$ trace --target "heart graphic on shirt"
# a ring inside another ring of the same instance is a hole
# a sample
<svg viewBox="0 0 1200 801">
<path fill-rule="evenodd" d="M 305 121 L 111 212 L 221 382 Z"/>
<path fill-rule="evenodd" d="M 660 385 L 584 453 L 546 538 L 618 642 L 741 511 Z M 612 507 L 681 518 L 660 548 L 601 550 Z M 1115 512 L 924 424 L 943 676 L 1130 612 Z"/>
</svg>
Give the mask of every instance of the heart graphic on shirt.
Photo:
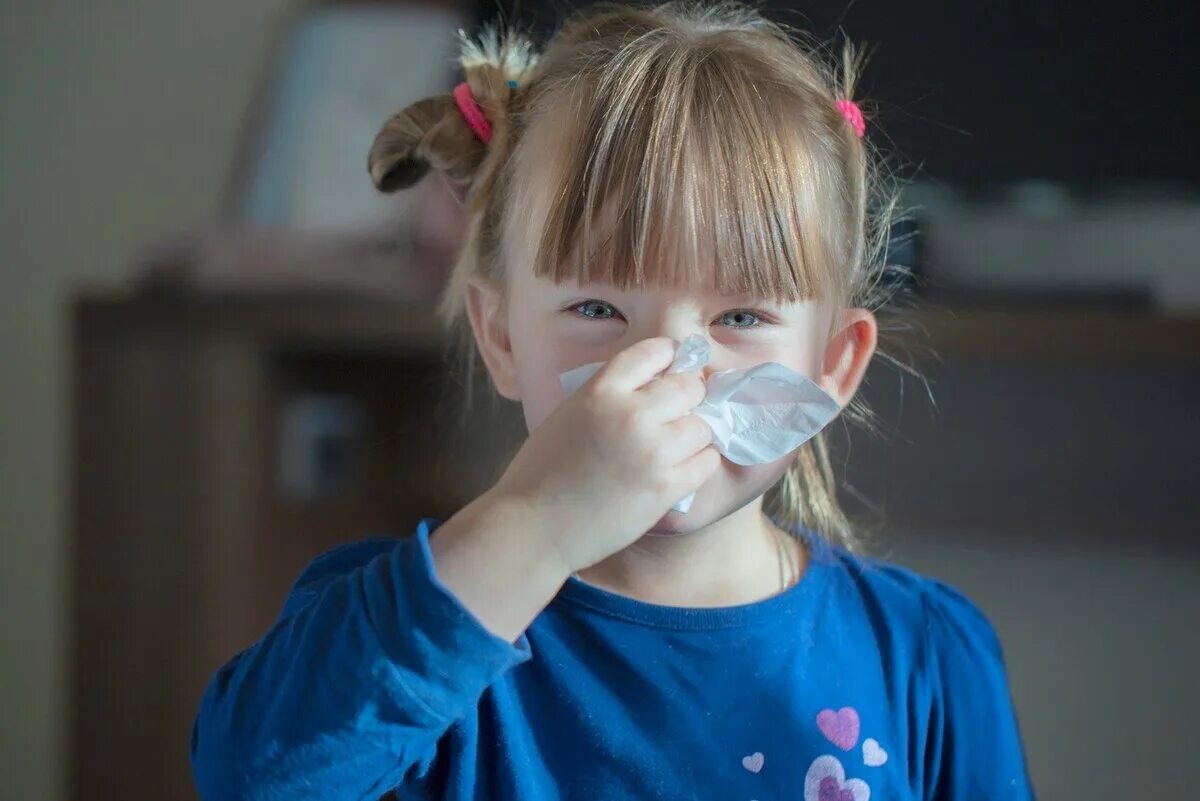
<svg viewBox="0 0 1200 801">
<path fill-rule="evenodd" d="M 874 738 L 867 738 L 863 744 L 863 757 L 865 765 L 871 767 L 877 767 L 886 763 L 888 758 L 888 754 L 879 744 Z"/>
<path fill-rule="evenodd" d="M 835 712 L 831 709 L 822 710 L 817 717 L 817 726 L 828 740 L 846 752 L 850 750 L 857 744 L 860 731 L 860 719 L 855 709 L 851 707 L 844 707 Z"/>
<path fill-rule="evenodd" d="M 870 788 L 864 781 L 857 779 L 846 780 L 843 766 L 835 757 L 827 755 L 816 758 L 808 770 L 805 780 L 804 801 L 870 801 Z"/>
<path fill-rule="evenodd" d="M 753 773 L 759 773 L 763 767 L 765 759 L 764 754 L 760 752 L 756 752 L 742 758 L 742 764 L 745 769 Z"/>
</svg>

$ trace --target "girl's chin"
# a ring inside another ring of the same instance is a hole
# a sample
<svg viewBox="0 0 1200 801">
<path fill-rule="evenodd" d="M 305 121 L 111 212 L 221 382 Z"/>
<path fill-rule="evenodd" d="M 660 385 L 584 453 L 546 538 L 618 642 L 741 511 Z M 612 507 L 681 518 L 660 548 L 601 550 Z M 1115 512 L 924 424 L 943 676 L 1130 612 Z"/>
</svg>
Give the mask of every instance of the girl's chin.
<svg viewBox="0 0 1200 801">
<path fill-rule="evenodd" d="M 647 536 L 660 536 L 665 537 L 682 536 L 692 532 L 697 527 L 695 523 L 697 519 L 694 512 L 683 513 L 672 510 L 668 510 L 646 533 Z"/>
</svg>

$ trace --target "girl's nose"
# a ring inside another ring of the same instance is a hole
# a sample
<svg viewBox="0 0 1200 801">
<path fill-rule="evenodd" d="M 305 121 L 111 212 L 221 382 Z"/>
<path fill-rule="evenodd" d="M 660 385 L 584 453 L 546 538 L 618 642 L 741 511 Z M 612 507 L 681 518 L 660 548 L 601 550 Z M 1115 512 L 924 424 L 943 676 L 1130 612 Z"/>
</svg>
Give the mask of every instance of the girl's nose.
<svg viewBox="0 0 1200 801">
<path fill-rule="evenodd" d="M 697 331 L 694 327 L 678 326 L 678 330 L 673 330 L 665 335 L 671 336 L 675 342 L 677 357 L 680 351 L 680 347 L 689 336 L 698 336 L 707 344 L 707 360 L 699 367 L 693 367 L 688 371 L 696 373 L 706 381 L 711 374 L 725 368 L 721 365 L 722 357 L 719 346 L 710 339 L 705 331 Z"/>
</svg>

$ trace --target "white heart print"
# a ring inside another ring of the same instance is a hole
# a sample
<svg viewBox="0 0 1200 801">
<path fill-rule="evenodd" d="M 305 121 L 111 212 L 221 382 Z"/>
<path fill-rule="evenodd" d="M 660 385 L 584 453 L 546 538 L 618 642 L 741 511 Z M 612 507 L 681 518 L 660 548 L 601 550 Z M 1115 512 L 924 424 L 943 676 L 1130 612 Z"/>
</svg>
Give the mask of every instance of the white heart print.
<svg viewBox="0 0 1200 801">
<path fill-rule="evenodd" d="M 865 765 L 871 767 L 877 767 L 886 763 L 888 759 L 888 754 L 874 738 L 867 738 L 863 744 L 863 757 Z"/>
</svg>

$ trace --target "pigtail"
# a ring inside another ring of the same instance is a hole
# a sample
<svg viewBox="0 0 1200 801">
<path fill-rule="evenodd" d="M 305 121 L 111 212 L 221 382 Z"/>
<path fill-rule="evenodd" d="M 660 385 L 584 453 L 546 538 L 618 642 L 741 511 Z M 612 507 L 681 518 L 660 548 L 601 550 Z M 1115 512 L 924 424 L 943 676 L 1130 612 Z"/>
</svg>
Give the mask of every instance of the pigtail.
<svg viewBox="0 0 1200 801">
<path fill-rule="evenodd" d="M 866 120 L 870 118 L 868 104 L 855 98 L 855 91 L 868 57 L 867 52 L 859 49 L 847 39 L 842 45 L 840 68 L 835 71 L 832 79 L 835 103 L 838 108 L 838 124 L 845 133 L 843 151 L 845 190 L 845 213 L 849 228 L 853 233 L 852 246 L 845 256 L 849 262 L 845 273 L 852 277 L 842 295 L 851 296 L 869 280 L 871 259 L 866 244 L 871 223 L 868 217 L 869 190 L 872 185 L 870 171 L 871 161 L 868 157 L 869 141 L 855 129 L 854 117 L 865 131 Z M 839 106 L 845 103 L 852 104 L 851 110 Z"/>
<path fill-rule="evenodd" d="M 443 174 L 458 186 L 468 186 L 472 196 L 486 195 L 494 178 L 495 170 L 488 167 L 503 159 L 508 150 L 509 112 L 514 99 L 536 65 L 538 57 L 529 39 L 518 33 L 501 35 L 493 25 L 487 25 L 476 40 L 459 29 L 460 61 L 470 93 L 489 123 L 493 134 L 487 142 L 481 141 L 464 116 L 452 91 L 415 102 L 393 115 L 377 134 L 368 156 L 368 171 L 375 186 L 382 192 L 392 192 L 415 185 L 431 168 Z"/>
<path fill-rule="evenodd" d="M 835 78 L 836 94 L 838 98 L 854 101 L 863 109 L 864 117 L 870 118 L 866 113 L 867 109 L 863 108 L 864 102 L 854 97 L 858 82 L 865 69 L 866 62 L 870 59 L 870 51 L 859 49 L 851 40 L 846 40 L 842 46 L 840 67 Z"/>
<path fill-rule="evenodd" d="M 483 146 L 475 140 L 456 108 L 453 96 L 448 93 L 418 101 L 399 111 L 386 122 L 376 137 L 368 157 L 368 170 L 374 185 L 382 192 L 388 193 L 411 187 L 423 178 L 431 167 L 443 173 L 457 183 L 467 183 L 473 177 L 485 154 Z"/>
</svg>

